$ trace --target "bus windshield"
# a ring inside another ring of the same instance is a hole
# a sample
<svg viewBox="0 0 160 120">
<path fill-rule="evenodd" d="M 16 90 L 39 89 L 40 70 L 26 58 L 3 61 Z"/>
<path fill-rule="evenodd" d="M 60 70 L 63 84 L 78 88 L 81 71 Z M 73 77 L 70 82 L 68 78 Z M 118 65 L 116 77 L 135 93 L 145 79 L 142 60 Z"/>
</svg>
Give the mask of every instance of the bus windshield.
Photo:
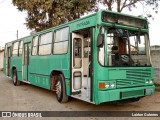
<svg viewBox="0 0 160 120">
<path fill-rule="evenodd" d="M 149 66 L 151 65 L 150 60 L 149 43 L 148 34 L 144 32 L 140 31 L 127 30 L 118 28 L 113 28 L 101 27 L 100 31 L 103 35 L 104 33 L 104 41 L 103 46 L 99 47 L 98 50 L 98 55 L 99 63 L 103 66 L 144 66 Z"/>
</svg>

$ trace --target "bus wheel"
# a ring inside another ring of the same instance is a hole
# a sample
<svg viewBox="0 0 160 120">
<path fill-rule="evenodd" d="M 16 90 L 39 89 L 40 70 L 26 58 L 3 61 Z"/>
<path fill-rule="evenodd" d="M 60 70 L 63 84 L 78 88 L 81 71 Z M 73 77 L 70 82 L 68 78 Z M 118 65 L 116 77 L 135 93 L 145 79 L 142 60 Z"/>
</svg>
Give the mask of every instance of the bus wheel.
<svg viewBox="0 0 160 120">
<path fill-rule="evenodd" d="M 56 96 L 57 100 L 61 103 L 64 103 L 68 101 L 68 96 L 66 94 L 66 88 L 65 90 L 66 86 L 65 88 L 64 78 L 62 74 L 59 74 L 58 76 L 58 80 L 56 86 Z"/>
<path fill-rule="evenodd" d="M 20 82 L 17 77 L 17 70 L 15 69 L 14 68 L 12 76 L 13 82 L 13 83 L 15 86 L 19 86 L 20 84 Z"/>
</svg>

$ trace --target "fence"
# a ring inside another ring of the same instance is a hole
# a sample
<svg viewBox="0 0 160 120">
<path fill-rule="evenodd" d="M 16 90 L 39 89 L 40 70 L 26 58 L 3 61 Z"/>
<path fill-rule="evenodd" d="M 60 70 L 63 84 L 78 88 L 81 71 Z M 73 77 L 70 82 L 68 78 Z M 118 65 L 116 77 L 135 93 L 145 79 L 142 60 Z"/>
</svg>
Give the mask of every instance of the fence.
<svg viewBox="0 0 160 120">
<path fill-rule="evenodd" d="M 160 84 L 160 67 L 154 67 L 154 83 Z"/>
</svg>

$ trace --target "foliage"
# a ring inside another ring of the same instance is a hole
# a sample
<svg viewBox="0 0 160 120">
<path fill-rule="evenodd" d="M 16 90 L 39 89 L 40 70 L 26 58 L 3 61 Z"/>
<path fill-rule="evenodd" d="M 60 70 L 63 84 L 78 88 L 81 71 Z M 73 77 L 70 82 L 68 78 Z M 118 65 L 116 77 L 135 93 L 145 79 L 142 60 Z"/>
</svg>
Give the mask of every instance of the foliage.
<svg viewBox="0 0 160 120">
<path fill-rule="evenodd" d="M 143 7 L 147 6 L 151 6 L 156 13 L 158 12 L 159 2 L 159 0 L 12 0 L 13 5 L 16 6 L 19 11 L 26 11 L 27 13 L 26 23 L 24 23 L 28 26 L 26 27 L 32 30 L 38 31 L 55 26 L 63 23 L 69 21 L 74 20 L 78 18 L 86 13 L 97 10 L 97 2 L 99 2 L 105 5 L 107 10 L 112 10 L 114 6 L 115 8 L 116 6 L 117 12 L 123 12 L 121 11 L 125 8 L 127 8 L 131 11 L 135 6 L 136 8 L 137 3 L 142 4 Z"/>
<path fill-rule="evenodd" d="M 69 21 L 73 20 L 78 18 L 85 13 L 96 10 L 96 0 L 12 0 L 13 5 L 16 6 L 19 11 L 26 11 L 27 13 L 26 24 L 28 28 L 33 30 L 38 31 L 55 26 L 63 23 Z"/>
<path fill-rule="evenodd" d="M 157 10 L 159 6 L 158 2 L 160 1 L 158 0 L 98 0 L 99 2 L 104 4 L 106 7 L 106 9 L 111 10 L 113 9 L 113 5 L 116 5 L 117 9 L 117 12 L 123 12 L 121 11 L 125 8 L 127 8 L 131 11 L 133 7 L 136 7 L 136 3 L 139 3 L 143 5 L 143 7 L 147 6 L 151 6 L 155 12 L 159 12 Z"/>
</svg>

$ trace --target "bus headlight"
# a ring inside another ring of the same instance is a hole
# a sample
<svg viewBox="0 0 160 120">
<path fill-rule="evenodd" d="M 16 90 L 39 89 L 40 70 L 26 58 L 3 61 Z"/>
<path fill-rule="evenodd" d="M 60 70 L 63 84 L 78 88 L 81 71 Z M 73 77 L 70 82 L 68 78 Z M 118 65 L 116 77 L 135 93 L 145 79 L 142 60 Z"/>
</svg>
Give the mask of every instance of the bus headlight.
<svg viewBox="0 0 160 120">
<path fill-rule="evenodd" d="M 146 80 L 146 84 L 153 84 L 153 81 L 151 80 Z"/>
<path fill-rule="evenodd" d="M 111 83 L 110 87 L 111 85 L 111 88 L 113 88 L 115 87 L 115 83 L 113 83 L 115 82 Z"/>
<path fill-rule="evenodd" d="M 151 80 L 150 83 L 151 84 L 154 82 Z"/>
<path fill-rule="evenodd" d="M 109 88 L 110 87 L 110 83 L 105 83 L 105 88 Z"/>
<path fill-rule="evenodd" d="M 146 84 L 150 83 L 149 82 L 149 80 L 146 80 Z"/>
</svg>

